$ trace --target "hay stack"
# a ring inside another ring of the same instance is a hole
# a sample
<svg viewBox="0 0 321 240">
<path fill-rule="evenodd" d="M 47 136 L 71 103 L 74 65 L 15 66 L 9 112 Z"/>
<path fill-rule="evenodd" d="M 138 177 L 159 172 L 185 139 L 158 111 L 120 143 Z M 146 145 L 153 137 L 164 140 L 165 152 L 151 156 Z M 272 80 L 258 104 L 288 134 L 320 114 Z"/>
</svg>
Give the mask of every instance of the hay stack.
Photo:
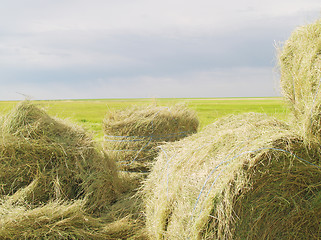
<svg viewBox="0 0 321 240">
<path fill-rule="evenodd" d="M 143 190 L 146 207 L 147 226 L 151 239 L 317 239 L 321 238 L 320 218 L 321 214 L 321 171 L 320 167 L 321 151 L 319 144 L 306 145 L 301 137 L 290 130 L 289 126 L 276 120 L 263 115 L 255 114 L 247 114 L 222 119 L 209 126 L 201 132 L 177 142 L 164 145 L 147 179 Z"/>
<path fill-rule="evenodd" d="M 34 178 L 39 178 L 39 183 L 35 189 L 31 202 L 36 203 L 46 202 L 51 199 L 77 199 L 86 195 L 88 196 L 88 204 L 92 210 L 103 208 L 109 203 L 115 200 L 118 191 L 120 187 L 120 181 L 117 174 L 115 163 L 108 158 L 96 145 L 88 134 L 81 128 L 61 120 L 50 117 L 42 110 L 38 108 L 29 101 L 25 101 L 21 103 L 6 116 L 2 119 L 2 123 L 0 143 L 0 174 L 1 194 L 5 195 L 14 193 L 22 187 L 26 186 L 32 182 Z"/>
<path fill-rule="evenodd" d="M 117 160 L 122 170 L 139 171 L 148 171 L 150 163 L 155 157 L 157 153 L 157 146 L 162 142 L 172 142 L 196 132 L 199 124 L 198 120 L 194 111 L 192 111 L 181 105 L 176 105 L 172 107 L 157 107 L 153 106 L 143 107 L 135 107 L 128 109 L 110 112 L 105 117 L 103 126 L 105 135 L 105 149 L 112 158 Z"/>
<path fill-rule="evenodd" d="M 321 54 L 321 20 L 319 20 L 314 23 L 304 26 L 298 28 L 292 33 L 290 37 L 285 43 L 279 54 L 279 62 L 281 73 L 281 85 L 283 92 L 285 98 L 289 104 L 294 114 L 296 122 L 302 131 L 300 132 L 308 138 L 317 137 L 320 141 L 321 135 L 321 117 L 320 113 L 321 109 Z"/>
</svg>

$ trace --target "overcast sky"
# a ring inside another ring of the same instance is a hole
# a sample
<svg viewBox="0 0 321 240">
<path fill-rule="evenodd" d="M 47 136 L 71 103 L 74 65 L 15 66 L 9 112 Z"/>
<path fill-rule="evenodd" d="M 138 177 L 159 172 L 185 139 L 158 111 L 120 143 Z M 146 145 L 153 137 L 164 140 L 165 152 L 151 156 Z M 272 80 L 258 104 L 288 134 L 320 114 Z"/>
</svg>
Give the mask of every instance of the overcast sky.
<svg viewBox="0 0 321 240">
<path fill-rule="evenodd" d="M 234 97 L 279 96 L 278 85 L 279 78 L 276 68 L 276 45 L 286 40 L 295 27 L 309 23 L 321 17 L 321 5 L 319 0 L 152 0 L 2 0 L 0 8 L 0 100 L 24 99 L 23 94 L 35 99 L 96 98 L 165 97 Z"/>
</svg>

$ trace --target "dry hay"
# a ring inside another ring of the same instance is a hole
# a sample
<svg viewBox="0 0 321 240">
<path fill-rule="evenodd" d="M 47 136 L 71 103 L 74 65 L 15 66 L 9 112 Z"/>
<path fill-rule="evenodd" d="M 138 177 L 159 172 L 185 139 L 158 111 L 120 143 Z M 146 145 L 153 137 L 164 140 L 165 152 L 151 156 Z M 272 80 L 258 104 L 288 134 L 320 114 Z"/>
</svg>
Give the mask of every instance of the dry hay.
<svg viewBox="0 0 321 240">
<path fill-rule="evenodd" d="M 108 235 L 114 239 L 149 239 L 145 229 L 145 220 L 143 212 L 143 203 L 142 199 L 130 191 L 123 195 L 116 203 L 112 205 L 109 212 L 104 216 L 104 220 L 109 223 L 104 226 L 104 232 L 110 234 Z"/>
<path fill-rule="evenodd" d="M 39 178 L 39 183 L 35 189 L 31 199 L 28 200 L 34 203 L 46 202 L 51 199 L 76 199 L 87 196 L 88 208 L 92 211 L 104 208 L 115 199 L 120 188 L 120 181 L 117 174 L 115 163 L 106 156 L 98 147 L 94 142 L 91 136 L 83 129 L 75 125 L 62 120 L 53 118 L 48 115 L 29 101 L 25 101 L 21 103 L 6 116 L 2 119 L 2 123 L 0 143 L 0 173 L 1 195 L 13 194 L 21 188 L 31 183 L 35 178 Z"/>
<path fill-rule="evenodd" d="M 320 219 L 321 215 L 321 170 L 319 166 L 321 157 L 320 145 L 311 143 L 307 145 L 300 136 L 292 131 L 289 126 L 276 120 L 263 115 L 255 114 L 248 114 L 237 116 L 231 116 L 217 121 L 199 133 L 174 143 L 168 143 L 161 147 L 162 151 L 159 155 L 145 184 L 143 192 L 146 206 L 146 224 L 151 239 L 321 239 Z"/>
<path fill-rule="evenodd" d="M 142 240 L 147 240 L 149 239 L 143 228 L 142 224 L 140 221 L 134 220 L 129 216 L 128 216 L 113 222 L 109 224 L 104 227 L 103 231 L 108 234 L 108 236 L 112 239 L 128 239 L 135 240 L 133 239 Z"/>
<path fill-rule="evenodd" d="M 285 98 L 289 104 L 294 114 L 297 123 L 302 131 L 300 132 L 308 138 L 315 137 L 320 139 L 321 133 L 321 117 L 320 113 L 321 107 L 321 96 L 320 92 L 321 74 L 321 20 L 319 20 L 314 23 L 304 26 L 298 28 L 292 33 L 290 37 L 285 43 L 279 54 L 279 62 L 281 74 L 281 85 L 283 92 Z"/>
<path fill-rule="evenodd" d="M 21 103 L 6 116 L 1 118 L 0 139 L 0 239 L 141 239 L 145 239 L 144 224 L 140 207 L 141 203 L 125 196 L 135 194 L 134 189 L 129 188 L 128 180 L 118 175 L 117 168 L 114 161 L 108 157 L 97 145 L 86 131 L 80 127 L 62 120 L 51 117 L 28 100 Z M 131 190 L 126 193 L 121 193 L 126 190 Z"/>
<path fill-rule="evenodd" d="M 25 200 L 31 194 L 38 183 L 35 179 L 31 184 L 26 187 L 19 189 L 14 195 L 8 196 L 3 196 L 0 200 L 0 238 L 3 239 L 84 239 L 113 239 L 104 230 L 104 224 L 98 219 L 92 217 L 85 213 L 85 200 L 66 201 L 58 200 L 49 201 L 48 203 L 38 206 L 29 205 Z"/>
<path fill-rule="evenodd" d="M 104 228 L 104 232 L 110 234 L 108 235 L 114 239 L 137 239 L 141 240 L 145 239 L 149 239 L 147 232 L 145 228 L 145 224 L 144 203 L 142 199 L 142 195 L 137 193 L 138 189 L 141 188 L 142 182 L 145 179 L 144 174 L 132 172 L 121 171 L 120 176 L 128 187 L 127 191 L 120 195 L 115 203 L 109 207 L 109 211 L 102 216 L 103 220 L 107 223 Z"/>
<path fill-rule="evenodd" d="M 105 215 L 99 217 L 88 214 L 87 208 L 88 208 L 87 198 L 75 200 L 64 200 L 58 199 L 50 200 L 46 203 L 35 205 L 29 203 L 30 195 L 34 194 L 35 189 L 39 183 L 38 177 L 27 186 L 21 188 L 12 195 L 0 196 L 0 239 L 78 239 L 136 239 L 148 239 L 144 229 L 144 224 L 141 218 L 142 214 L 137 207 L 141 205 L 141 200 L 139 204 L 134 201 L 131 193 L 126 194 L 114 204 L 110 206 L 110 208 Z"/>
<path fill-rule="evenodd" d="M 170 107 L 153 106 L 137 107 L 107 113 L 103 125 L 105 137 L 105 149 L 112 158 L 117 160 L 122 170 L 136 171 L 141 172 L 148 171 L 150 164 L 157 154 L 157 146 L 162 142 L 170 142 L 178 140 L 191 134 L 197 131 L 199 123 L 195 112 L 182 105 L 177 105 Z"/>
</svg>

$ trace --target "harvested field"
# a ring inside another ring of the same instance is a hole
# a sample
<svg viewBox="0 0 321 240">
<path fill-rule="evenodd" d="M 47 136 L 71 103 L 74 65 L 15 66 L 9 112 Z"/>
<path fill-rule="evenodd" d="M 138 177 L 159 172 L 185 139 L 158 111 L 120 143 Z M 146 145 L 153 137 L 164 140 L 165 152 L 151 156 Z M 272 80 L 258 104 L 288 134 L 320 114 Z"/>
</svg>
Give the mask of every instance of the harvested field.
<svg viewBox="0 0 321 240">
<path fill-rule="evenodd" d="M 321 162 L 320 78 L 321 20 L 297 29 L 285 44 L 280 54 L 281 84 L 286 101 L 293 114 L 292 120 L 285 122 L 269 116 L 274 113 L 287 115 L 286 108 L 280 108 L 277 113 L 274 100 L 266 99 L 269 115 L 253 113 L 226 116 L 205 127 L 198 134 L 199 123 L 195 112 L 181 105 L 168 108 L 163 106 L 135 107 L 124 110 L 108 111 L 103 124 L 105 139 L 104 148 L 83 128 L 67 121 L 49 116 L 44 110 L 29 101 L 24 101 L 0 119 L 0 239 L 211 239 L 321 239 L 321 233 Z M 235 99 L 216 100 L 215 110 L 211 109 L 213 99 L 201 100 L 185 99 L 194 102 L 193 108 L 201 112 L 212 111 L 203 123 L 216 118 L 216 111 L 236 113 L 249 112 L 254 109 L 261 111 L 262 106 L 255 104 L 251 107 Z M 244 99 L 243 102 L 260 101 L 260 99 Z M 81 117 L 79 122 L 86 124 L 86 118 Z M 231 110 L 227 107 L 226 102 L 230 102 Z M 141 100 L 139 105 L 144 105 L 145 100 Z M 236 106 L 244 106 L 241 110 Z"/>
<path fill-rule="evenodd" d="M 183 103 L 187 104 L 188 108 L 192 109 L 196 112 L 199 119 L 201 129 L 222 117 L 232 114 L 238 114 L 250 112 L 264 113 L 282 120 L 286 120 L 289 115 L 289 108 L 282 98 L 274 97 L 268 98 L 194 98 L 156 99 L 91 99 L 85 100 L 33 101 L 40 107 L 44 109 L 51 116 L 56 116 L 63 119 L 69 119 L 73 122 L 87 129 L 94 134 L 94 138 L 98 141 L 103 141 L 104 137 L 102 123 L 106 115 L 106 111 L 114 111 L 137 106 L 144 106 L 154 104 L 156 100 L 157 106 L 170 106 Z M 16 102 L 10 102 L 0 101 L 0 110 L 4 113 L 8 111 L 18 103 Z"/>
</svg>

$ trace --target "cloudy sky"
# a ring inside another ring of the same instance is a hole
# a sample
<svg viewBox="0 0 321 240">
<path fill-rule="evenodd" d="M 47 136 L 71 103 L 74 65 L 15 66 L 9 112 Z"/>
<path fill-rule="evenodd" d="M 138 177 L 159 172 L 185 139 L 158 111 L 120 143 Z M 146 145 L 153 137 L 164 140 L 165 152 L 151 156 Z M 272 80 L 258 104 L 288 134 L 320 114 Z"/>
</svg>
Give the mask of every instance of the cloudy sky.
<svg viewBox="0 0 321 240">
<path fill-rule="evenodd" d="M 0 12 L 0 100 L 24 99 L 23 94 L 35 99 L 94 98 L 165 97 L 230 97 L 277 96 L 279 79 L 276 67 L 276 46 L 286 40 L 295 27 L 309 23 L 321 17 L 321 7 L 320 0 L 187 0 L 17 0 L 1 1 Z"/>
</svg>

